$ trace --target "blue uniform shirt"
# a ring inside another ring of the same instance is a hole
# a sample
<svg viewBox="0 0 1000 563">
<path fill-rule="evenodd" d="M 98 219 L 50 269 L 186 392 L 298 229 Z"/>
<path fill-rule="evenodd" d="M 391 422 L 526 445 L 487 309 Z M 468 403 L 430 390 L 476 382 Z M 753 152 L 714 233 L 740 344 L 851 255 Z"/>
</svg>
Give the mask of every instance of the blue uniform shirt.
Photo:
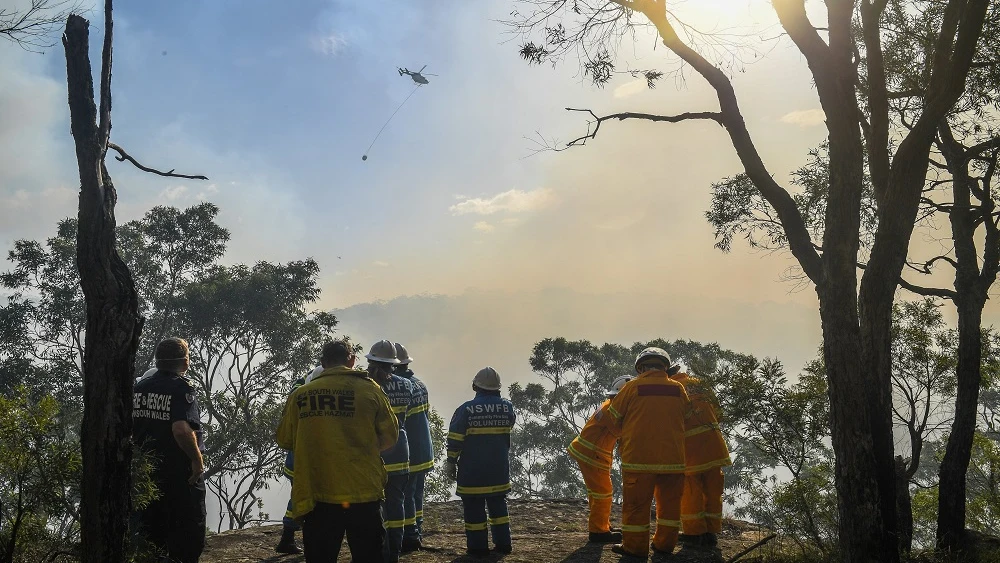
<svg viewBox="0 0 1000 563">
<path fill-rule="evenodd" d="M 409 448 L 410 473 L 432 470 L 434 463 L 434 451 L 429 418 L 429 400 L 427 388 L 423 382 L 413 375 L 413 370 L 408 370 L 397 374 L 410 382 L 413 388 L 413 401 L 407 413 L 405 424 Z"/>
<path fill-rule="evenodd" d="M 409 473 L 409 452 L 408 439 L 405 425 L 407 418 L 407 414 L 413 402 L 413 387 L 409 380 L 394 374 L 385 382 L 379 384 L 388 398 L 394 414 L 396 414 L 399 427 L 399 436 L 395 446 L 381 454 L 388 475 Z"/>
<path fill-rule="evenodd" d="M 199 449 L 204 453 L 203 434 L 195 387 L 189 379 L 172 372 L 159 370 L 153 374 L 136 382 L 134 386 L 133 421 L 133 436 L 136 444 L 159 457 L 155 473 L 161 478 L 186 481 L 191 472 L 191 461 L 173 438 L 172 423 L 185 420 L 195 432 Z"/>
<path fill-rule="evenodd" d="M 510 466 L 509 462 L 510 434 L 516 420 L 515 410 L 511 402 L 495 393 L 480 391 L 474 399 L 465 403 L 456 410 L 449 427 L 448 442 L 448 457 L 458 462 L 457 494 L 461 496 L 481 495 L 490 496 L 506 493 L 510 488 Z"/>
</svg>

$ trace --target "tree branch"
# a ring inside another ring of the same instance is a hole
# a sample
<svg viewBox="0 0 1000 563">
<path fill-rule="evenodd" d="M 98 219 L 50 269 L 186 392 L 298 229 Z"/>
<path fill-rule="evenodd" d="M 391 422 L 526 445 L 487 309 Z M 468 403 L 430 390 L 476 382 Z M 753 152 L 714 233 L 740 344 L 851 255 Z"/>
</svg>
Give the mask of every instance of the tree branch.
<svg viewBox="0 0 1000 563">
<path fill-rule="evenodd" d="M 190 179 L 208 180 L 207 176 L 199 175 L 187 175 L 175 173 L 173 169 L 165 172 L 148 167 L 143 165 L 130 155 L 126 151 L 116 144 L 109 141 L 107 147 L 113 149 L 120 154 L 114 158 L 120 162 L 129 161 L 140 170 L 166 177 L 174 177 Z"/>
<path fill-rule="evenodd" d="M 899 286 L 915 294 L 930 297 L 938 297 L 946 299 L 954 299 L 958 296 L 956 291 L 942 288 L 930 288 L 917 285 L 909 282 L 900 276 L 898 280 Z M 859 261 L 856 266 L 862 270 L 866 270 L 868 265 Z"/>
<path fill-rule="evenodd" d="M 663 122 L 676 123 L 688 120 L 698 120 L 702 119 L 715 121 L 722 125 L 722 114 L 717 112 L 686 112 L 681 114 L 669 116 L 630 112 L 617 113 L 599 117 L 592 110 L 566 107 L 567 111 L 589 113 L 594 119 L 590 124 L 596 124 L 592 131 L 588 129 L 588 134 L 568 142 L 564 148 L 553 148 L 553 150 L 560 151 L 573 146 L 585 145 L 587 140 L 595 138 L 602 123 L 607 120 L 614 119 L 621 121 L 629 119 L 638 119 L 656 122 Z"/>
</svg>

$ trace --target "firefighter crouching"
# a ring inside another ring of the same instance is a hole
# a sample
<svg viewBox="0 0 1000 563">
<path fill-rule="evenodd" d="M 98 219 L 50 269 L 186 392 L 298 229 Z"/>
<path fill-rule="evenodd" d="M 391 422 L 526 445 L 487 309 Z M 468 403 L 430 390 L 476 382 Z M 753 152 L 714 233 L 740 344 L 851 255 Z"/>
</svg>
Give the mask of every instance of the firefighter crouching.
<svg viewBox="0 0 1000 563">
<path fill-rule="evenodd" d="M 614 420 L 608 411 L 612 399 L 632 377 L 627 375 L 616 379 L 607 393 L 607 398 L 568 447 L 568 452 L 578 463 L 586 486 L 589 505 L 589 518 L 588 523 L 589 541 L 596 543 L 617 543 L 622 541 L 622 533 L 610 527 L 610 516 L 613 497 L 613 488 L 611 480 L 611 465 L 614 447 L 618 437 L 614 430 Z"/>
<path fill-rule="evenodd" d="M 717 544 L 717 534 L 721 533 L 722 499 L 724 484 L 722 467 L 732 464 L 726 443 L 719 427 L 717 409 L 718 402 L 711 388 L 703 382 L 683 372 L 679 372 L 671 378 L 683 385 L 688 393 L 691 402 L 685 421 L 685 440 L 686 462 L 684 490 L 681 501 L 682 542 L 697 545 L 713 546 Z"/>
<path fill-rule="evenodd" d="M 488 367 L 478 371 L 473 381 L 474 399 L 463 404 L 456 410 L 449 426 L 448 443 L 448 458 L 445 468 L 446 475 L 457 482 L 457 494 L 463 502 L 467 547 L 467 553 L 474 556 L 485 556 L 489 554 L 488 539 L 488 527 L 492 532 L 495 551 L 506 554 L 512 552 L 510 522 L 506 499 L 510 486 L 510 471 L 509 462 L 510 434 L 516 419 L 513 404 L 500 396 L 501 381 L 494 368 Z"/>
<path fill-rule="evenodd" d="M 303 542 L 306 563 L 336 561 L 345 532 L 354 563 L 381 563 L 384 531 L 380 505 L 387 476 L 379 453 L 397 444 L 398 424 L 385 393 L 365 373 L 354 370 L 355 356 L 348 343 L 339 341 L 325 344 L 322 353 L 323 372 L 293 392 L 286 403 L 277 434 L 278 447 L 294 452 L 295 473 L 292 488 L 292 516 L 303 524 Z"/>
<path fill-rule="evenodd" d="M 638 355 L 635 365 L 638 376 L 626 384 L 612 400 L 608 410 L 621 437 L 619 447 L 623 471 L 622 543 L 611 547 L 615 553 L 646 559 L 650 547 L 656 552 L 670 554 L 676 545 L 680 526 L 680 500 L 683 492 L 685 465 L 684 416 L 690 402 L 684 387 L 669 377 L 680 367 L 672 364 L 668 352 L 651 346 Z M 649 541 L 650 508 L 654 495 L 656 500 L 656 529 L 651 547 Z"/>
</svg>

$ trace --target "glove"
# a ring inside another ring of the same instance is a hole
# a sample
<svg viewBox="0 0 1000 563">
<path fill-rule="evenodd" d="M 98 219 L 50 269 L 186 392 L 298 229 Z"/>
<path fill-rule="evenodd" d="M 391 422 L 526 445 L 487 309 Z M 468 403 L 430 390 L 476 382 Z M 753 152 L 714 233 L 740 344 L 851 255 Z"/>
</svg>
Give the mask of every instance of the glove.
<svg viewBox="0 0 1000 563">
<path fill-rule="evenodd" d="M 457 477 L 458 469 L 456 461 L 452 459 L 447 459 L 444 464 L 444 476 L 449 482 L 453 482 L 457 481 Z"/>
</svg>

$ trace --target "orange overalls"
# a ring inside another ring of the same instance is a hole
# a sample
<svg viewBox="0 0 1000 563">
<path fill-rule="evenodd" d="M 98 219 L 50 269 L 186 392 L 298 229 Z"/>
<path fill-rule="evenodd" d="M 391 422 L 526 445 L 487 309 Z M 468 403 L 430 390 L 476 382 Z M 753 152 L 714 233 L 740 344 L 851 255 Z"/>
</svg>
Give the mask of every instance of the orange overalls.
<svg viewBox="0 0 1000 563">
<path fill-rule="evenodd" d="M 613 432 L 614 420 L 607 410 L 612 401 L 606 400 L 584 426 L 568 448 L 568 453 L 578 462 L 587 490 L 589 509 L 588 531 L 592 533 L 610 533 L 610 516 L 613 493 L 611 478 L 611 469 L 612 453 L 617 437 Z"/>
<path fill-rule="evenodd" d="M 683 385 L 688 392 L 691 403 L 686 417 L 685 436 L 686 462 L 684 491 L 681 502 L 681 518 L 684 535 L 699 535 L 709 532 L 717 534 L 721 532 L 722 498 L 724 483 L 722 467 L 731 464 L 729 452 L 718 423 L 717 412 L 718 402 L 710 387 L 699 380 L 681 372 L 672 378 Z"/>
<path fill-rule="evenodd" d="M 620 449 L 623 475 L 623 508 L 622 525 L 624 550 L 639 557 L 647 557 L 649 549 L 649 518 L 651 503 L 655 495 L 657 524 L 652 544 L 659 550 L 670 552 L 676 546 L 680 525 L 680 501 L 684 484 L 685 457 L 684 434 L 684 414 L 688 409 L 690 402 L 684 387 L 670 378 L 664 370 L 650 370 L 627 383 L 612 401 L 608 411 L 615 420 L 615 431 L 621 435 Z"/>
</svg>

